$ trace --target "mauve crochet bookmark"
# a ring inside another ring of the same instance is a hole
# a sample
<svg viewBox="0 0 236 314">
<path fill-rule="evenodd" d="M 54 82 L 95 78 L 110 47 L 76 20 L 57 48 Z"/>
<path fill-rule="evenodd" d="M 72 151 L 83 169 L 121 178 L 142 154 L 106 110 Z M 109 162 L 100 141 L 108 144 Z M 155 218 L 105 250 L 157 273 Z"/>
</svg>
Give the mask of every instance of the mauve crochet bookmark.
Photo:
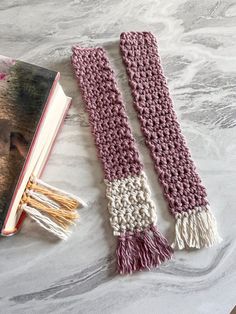
<svg viewBox="0 0 236 314">
<path fill-rule="evenodd" d="M 102 48 L 97 48 L 85 49 L 74 45 L 73 49 L 72 62 L 89 116 L 90 123 L 97 148 L 99 157 L 102 163 L 105 175 L 106 195 L 109 201 L 108 206 L 110 216 L 110 220 L 114 235 L 118 237 L 118 243 L 116 252 L 117 256 L 117 264 L 118 272 L 122 274 L 131 273 L 138 270 L 148 269 L 159 266 L 163 262 L 171 257 L 172 250 L 167 241 L 156 229 L 156 214 L 155 207 L 151 199 L 150 193 L 145 176 L 143 172 L 143 166 L 140 160 L 128 122 L 123 102 L 115 80 L 114 75 L 105 52 Z"/>
<path fill-rule="evenodd" d="M 158 177 L 168 204 L 171 214 L 176 218 L 174 247 L 179 249 L 208 247 L 221 240 L 217 231 L 216 222 L 208 204 L 206 191 L 202 184 L 193 162 L 191 158 L 189 150 L 180 129 L 170 96 L 166 80 L 162 69 L 155 37 L 149 32 L 129 32 L 121 34 L 120 43 L 120 47 L 123 60 L 126 67 L 135 107 L 137 111 L 143 133 L 148 147 L 149 147 Z"/>
</svg>

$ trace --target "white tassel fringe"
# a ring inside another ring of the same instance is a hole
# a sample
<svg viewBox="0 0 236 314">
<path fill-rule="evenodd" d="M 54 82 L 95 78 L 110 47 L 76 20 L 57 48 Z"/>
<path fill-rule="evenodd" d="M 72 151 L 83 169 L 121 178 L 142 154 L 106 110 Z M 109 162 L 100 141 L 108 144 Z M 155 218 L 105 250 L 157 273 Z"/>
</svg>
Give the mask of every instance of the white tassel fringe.
<svg viewBox="0 0 236 314">
<path fill-rule="evenodd" d="M 171 247 L 181 250 L 187 248 L 195 248 L 199 249 L 205 247 L 210 247 L 215 244 L 221 242 L 222 240 L 218 233 L 217 228 L 217 224 L 214 216 L 208 206 L 200 207 L 190 211 L 176 215 L 175 236 L 175 240 Z"/>
<path fill-rule="evenodd" d="M 66 230 L 62 228 L 48 217 L 42 214 L 36 209 L 25 204 L 23 206 L 22 204 L 22 209 L 35 221 L 43 228 L 52 233 L 59 238 L 65 240 L 67 240 L 71 233 L 69 230 Z"/>
<path fill-rule="evenodd" d="M 75 225 L 75 223 L 78 219 L 78 215 L 76 209 L 80 207 L 86 206 L 85 202 L 76 196 L 54 187 L 46 183 L 39 179 L 32 177 L 29 182 L 23 195 L 20 206 L 28 215 L 42 227 L 52 233 L 56 236 L 62 239 L 66 240 L 71 233 L 68 229 L 71 225 Z"/>
</svg>

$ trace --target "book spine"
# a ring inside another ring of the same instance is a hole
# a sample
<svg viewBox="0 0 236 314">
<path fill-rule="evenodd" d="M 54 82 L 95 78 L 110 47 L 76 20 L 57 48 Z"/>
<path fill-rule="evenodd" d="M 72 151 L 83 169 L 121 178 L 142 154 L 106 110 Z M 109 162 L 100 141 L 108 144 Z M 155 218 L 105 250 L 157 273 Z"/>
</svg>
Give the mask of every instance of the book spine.
<svg viewBox="0 0 236 314">
<path fill-rule="evenodd" d="M 48 107 L 52 96 L 58 83 L 60 77 L 60 73 L 58 72 L 52 86 L 50 93 L 44 106 L 44 109 L 40 119 L 36 130 L 30 147 L 23 167 L 17 183 L 11 200 L 8 209 L 4 211 L 0 217 L 0 229 L 1 235 L 4 235 L 4 229 L 8 219 L 10 215 L 11 209 L 13 205 L 17 192 L 21 184 L 28 164 L 29 164 L 32 152 L 34 149 L 37 142 L 37 136 L 43 123 L 45 116 L 46 116 Z"/>
</svg>

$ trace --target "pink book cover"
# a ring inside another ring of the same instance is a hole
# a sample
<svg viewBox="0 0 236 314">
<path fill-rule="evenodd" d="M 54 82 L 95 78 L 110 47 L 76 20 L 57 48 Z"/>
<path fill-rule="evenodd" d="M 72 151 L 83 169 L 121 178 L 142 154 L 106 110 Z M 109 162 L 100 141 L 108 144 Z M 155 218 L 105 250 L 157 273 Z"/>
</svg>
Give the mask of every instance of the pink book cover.
<svg viewBox="0 0 236 314">
<path fill-rule="evenodd" d="M 0 233 L 2 229 L 11 209 L 15 194 L 24 174 L 29 159 L 34 147 L 41 124 L 47 112 L 48 105 L 53 91 L 59 78 L 59 73 L 31 64 L 16 60 L 6 57 L 0 56 Z M 23 220 L 24 216 L 23 214 L 18 223 L 18 227 Z"/>
</svg>

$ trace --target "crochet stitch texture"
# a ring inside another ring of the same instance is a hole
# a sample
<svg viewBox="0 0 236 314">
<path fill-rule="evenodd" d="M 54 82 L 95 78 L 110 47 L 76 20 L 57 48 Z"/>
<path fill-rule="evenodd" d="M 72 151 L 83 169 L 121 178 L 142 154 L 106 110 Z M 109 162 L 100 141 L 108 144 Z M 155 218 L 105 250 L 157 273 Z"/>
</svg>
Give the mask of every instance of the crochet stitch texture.
<svg viewBox="0 0 236 314">
<path fill-rule="evenodd" d="M 128 32 L 121 34 L 120 43 L 121 54 L 126 67 L 135 107 L 137 111 L 146 143 L 150 150 L 151 156 L 154 162 L 155 169 L 157 174 L 170 210 L 177 220 L 176 229 L 176 240 L 175 245 L 177 248 L 210 246 L 219 240 L 217 232 L 215 219 L 210 211 L 208 204 L 206 191 L 197 172 L 185 140 L 182 134 L 173 106 L 166 80 L 162 68 L 155 37 L 149 32 Z"/>
<path fill-rule="evenodd" d="M 171 257 L 172 251 L 166 240 L 155 228 L 156 220 L 155 208 L 151 198 L 146 178 L 143 172 L 143 166 L 140 160 L 129 125 L 124 105 L 115 80 L 114 75 L 105 52 L 102 48 L 86 49 L 77 46 L 73 47 L 72 63 L 79 83 L 89 116 L 90 123 L 99 155 L 103 166 L 105 176 L 106 194 L 109 201 L 108 208 L 111 216 L 110 220 L 114 235 L 118 236 L 117 257 L 117 264 L 119 273 L 131 273 L 137 270 L 147 269 L 158 266 L 164 261 Z"/>
<path fill-rule="evenodd" d="M 139 174 L 143 167 L 139 158 L 138 152 L 134 144 L 134 140 L 131 134 L 131 130 L 128 124 L 128 120 L 121 97 L 113 77 L 113 72 L 109 65 L 103 48 L 89 49 L 82 49 L 74 49 L 73 63 L 76 67 L 76 72 L 80 85 L 89 115 L 89 120 L 95 140 L 96 145 L 98 150 L 98 154 L 102 162 L 105 178 L 109 180 L 119 179 Z"/>
<path fill-rule="evenodd" d="M 193 209 L 199 206 L 203 206 L 207 205 L 206 192 L 197 173 L 186 144 L 174 111 L 167 84 L 161 65 L 160 59 L 158 55 L 155 37 L 148 33 L 126 33 L 121 36 L 120 45 L 124 61 L 126 65 L 135 106 L 137 110 L 143 132 L 147 145 L 150 149 L 151 153 L 159 179 L 161 183 L 172 214 L 176 214 Z"/>
<path fill-rule="evenodd" d="M 107 186 L 107 190 L 106 195 L 109 200 L 108 207 L 109 212 L 111 216 L 110 221 L 115 234 L 120 234 L 124 232 L 129 231 L 133 232 L 136 230 L 144 230 L 150 226 L 150 225 L 155 224 L 157 219 L 156 216 L 155 206 L 151 199 L 145 175 L 142 173 L 137 176 L 130 176 L 124 179 L 111 181 L 105 180 Z"/>
</svg>

